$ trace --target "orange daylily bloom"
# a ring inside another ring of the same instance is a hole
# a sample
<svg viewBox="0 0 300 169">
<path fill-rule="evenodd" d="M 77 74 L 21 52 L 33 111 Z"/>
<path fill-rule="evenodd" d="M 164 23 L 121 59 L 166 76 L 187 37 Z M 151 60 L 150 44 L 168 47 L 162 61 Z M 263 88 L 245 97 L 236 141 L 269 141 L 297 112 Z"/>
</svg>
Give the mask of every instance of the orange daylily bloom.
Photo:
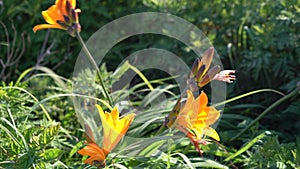
<svg viewBox="0 0 300 169">
<path fill-rule="evenodd" d="M 176 120 L 171 120 L 166 124 L 169 128 L 174 126 L 186 134 L 194 144 L 197 150 L 200 151 L 198 144 L 202 139 L 204 135 L 208 136 L 218 141 L 220 140 L 218 133 L 210 126 L 216 122 L 220 116 L 220 112 L 213 107 L 207 106 L 208 102 L 207 95 L 203 92 L 201 92 L 200 96 L 195 99 L 192 92 L 189 90 L 187 90 L 187 98 L 186 102 L 183 107 L 176 116 Z"/>
<path fill-rule="evenodd" d="M 87 143 L 88 145 L 82 149 L 77 152 L 82 155 L 86 155 L 90 156 L 87 160 L 83 161 L 87 164 L 93 165 L 96 164 L 100 164 L 101 166 L 105 165 L 105 161 L 106 157 L 120 141 L 123 137 L 127 131 L 136 114 L 132 113 L 128 114 L 127 115 L 120 119 L 118 110 L 116 107 L 110 112 L 112 113 L 104 112 L 100 105 L 96 105 L 102 122 L 103 128 L 103 139 L 102 148 L 101 148 L 95 143 L 94 138 L 90 138 L 90 142 Z M 88 133 L 86 134 L 90 137 L 92 136 L 92 133 Z"/>
<path fill-rule="evenodd" d="M 75 9 L 76 5 L 76 0 L 56 0 L 55 4 L 53 5 L 45 11 L 42 11 L 42 14 L 45 20 L 48 24 L 44 24 L 36 25 L 33 29 L 34 33 L 35 32 L 42 29 L 55 28 L 65 30 L 72 36 L 74 36 L 76 32 L 80 32 L 81 31 L 81 27 L 79 23 L 78 14 L 79 12 L 80 14 L 80 9 Z"/>
</svg>

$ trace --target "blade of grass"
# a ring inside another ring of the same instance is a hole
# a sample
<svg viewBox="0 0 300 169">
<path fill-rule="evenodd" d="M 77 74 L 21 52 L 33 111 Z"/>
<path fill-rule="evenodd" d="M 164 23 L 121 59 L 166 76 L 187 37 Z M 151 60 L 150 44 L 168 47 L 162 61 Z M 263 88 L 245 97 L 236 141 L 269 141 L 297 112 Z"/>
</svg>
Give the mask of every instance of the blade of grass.
<svg viewBox="0 0 300 169">
<path fill-rule="evenodd" d="M 4 131 L 5 131 L 8 136 L 18 145 L 21 146 L 20 142 L 18 142 L 17 138 L 11 133 L 9 129 L 8 129 L 4 126 L 1 124 L 0 123 L 0 128 Z"/>
<path fill-rule="evenodd" d="M 235 140 L 236 139 L 240 136 L 253 125 L 261 119 L 269 112 L 274 108 L 276 107 L 285 101 L 292 97 L 298 93 L 298 89 L 296 87 L 296 89 L 287 95 L 278 100 L 274 103 L 271 105 L 266 109 L 254 120 L 246 127 L 243 130 L 230 140 L 231 141 Z"/>
<path fill-rule="evenodd" d="M 1 120 L 2 120 L 11 127 L 15 130 L 16 134 L 20 136 L 22 140 L 26 150 L 28 151 L 28 149 L 29 151 L 28 146 L 25 139 L 21 133 L 19 132 L 17 128 L 13 126 L 14 125 L 9 122 L 9 121 L 2 117 Z"/>
<path fill-rule="evenodd" d="M 194 160 L 192 157 L 191 161 L 193 161 L 192 165 L 194 166 L 192 167 L 199 168 L 214 168 L 223 169 L 227 169 L 230 168 L 217 162 L 213 160 L 204 158 L 197 158 L 197 161 L 200 161 L 198 162 L 194 162 Z"/>
<path fill-rule="evenodd" d="M 40 66 L 36 66 L 38 67 L 33 67 L 26 70 L 20 75 L 16 82 L 16 84 L 20 83 L 20 82 L 30 71 L 37 70 L 45 72 L 45 73 L 49 76 L 55 81 L 57 85 L 64 89 L 67 89 L 66 84 L 60 79 L 62 79 L 61 76 L 58 75 L 50 69 L 46 67 Z"/>
<path fill-rule="evenodd" d="M 147 84 L 148 88 L 152 91 L 154 90 L 153 86 L 151 84 L 148 80 L 143 74 L 143 73 L 138 70 L 138 69 L 127 62 L 130 68 L 131 69 L 140 76 L 140 78 L 145 82 L 143 83 Z"/>
<path fill-rule="evenodd" d="M 188 168 L 193 169 L 194 169 L 194 166 L 193 168 L 192 163 L 186 155 L 181 153 L 176 153 L 173 155 L 179 155 L 185 162 Z"/>
<path fill-rule="evenodd" d="M 213 105 L 210 105 L 214 107 L 215 107 L 226 104 L 227 103 L 229 103 L 242 98 L 248 96 L 259 93 L 264 92 L 273 92 L 278 94 L 284 96 L 284 94 L 276 90 L 270 89 L 259 89 L 261 90 L 257 90 L 246 93 L 235 97 L 219 103 L 217 103 Z"/>
<path fill-rule="evenodd" d="M 16 127 L 15 122 L 11 113 L 10 109 L 7 107 L 7 111 L 11 120 L 14 127 Z"/>
<path fill-rule="evenodd" d="M 166 141 L 167 140 L 159 140 L 161 141 L 157 141 L 151 144 L 141 151 L 139 153 L 140 156 L 147 157 L 151 156 L 154 152 L 162 146 Z"/>
<path fill-rule="evenodd" d="M 63 97 L 81 97 L 86 98 L 93 99 L 97 101 L 98 101 L 103 104 L 108 108 L 111 110 L 112 110 L 112 108 L 105 100 L 99 99 L 95 97 L 84 95 L 72 93 L 67 93 L 65 94 L 57 94 L 46 98 L 42 100 L 37 103 L 31 108 L 30 112 L 37 108 L 39 105 L 44 103 L 48 101 L 49 100 L 56 98 Z"/>
<path fill-rule="evenodd" d="M 241 154 L 247 150 L 258 141 L 264 137 L 265 137 L 266 133 L 265 135 L 265 132 L 259 135 L 253 139 L 246 145 L 239 150 L 237 152 L 230 156 L 225 159 L 224 161 L 228 161 L 232 159 Z"/>
</svg>

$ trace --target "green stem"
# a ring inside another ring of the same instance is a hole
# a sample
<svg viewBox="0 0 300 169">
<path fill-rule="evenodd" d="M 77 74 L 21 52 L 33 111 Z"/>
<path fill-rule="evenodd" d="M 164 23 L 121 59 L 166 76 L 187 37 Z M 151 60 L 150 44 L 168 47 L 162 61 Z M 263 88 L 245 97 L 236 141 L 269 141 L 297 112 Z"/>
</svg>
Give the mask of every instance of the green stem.
<svg viewBox="0 0 300 169">
<path fill-rule="evenodd" d="M 105 87 L 100 71 L 97 64 L 89 51 L 84 42 L 79 32 L 77 32 L 76 35 L 77 38 L 81 44 L 83 48 L 83 50 L 88 58 L 89 60 L 95 68 L 97 73 L 97 75 L 100 81 L 100 85 L 102 86 L 103 90 L 103 92 L 105 96 L 108 100 L 111 106 L 113 106 L 113 103 Z"/>
<path fill-rule="evenodd" d="M 156 136 L 160 135 L 163 131 L 164 131 L 165 127 L 163 123 L 160 128 L 158 130 L 155 135 Z"/>
<path fill-rule="evenodd" d="M 296 89 L 287 95 L 278 100 L 270 106 L 264 111 L 254 120 L 245 128 L 243 130 L 230 140 L 231 141 L 232 141 L 236 139 L 240 136 L 253 125 L 261 119 L 269 112 L 274 108 L 281 104 L 283 102 L 294 96 L 294 95 L 298 93 L 298 89 Z"/>
<path fill-rule="evenodd" d="M 167 140 L 168 147 L 167 145 L 168 149 L 168 150 L 167 154 L 168 152 L 167 160 L 167 168 L 170 168 L 171 166 L 171 152 L 172 146 L 171 148 L 172 144 L 171 142 L 172 142 L 171 138 Z M 169 135 L 171 135 L 171 129 L 169 129 Z"/>
<path fill-rule="evenodd" d="M 188 152 L 191 147 L 189 146 L 192 144 L 188 144 L 182 152 L 184 154 L 188 154 Z"/>
</svg>

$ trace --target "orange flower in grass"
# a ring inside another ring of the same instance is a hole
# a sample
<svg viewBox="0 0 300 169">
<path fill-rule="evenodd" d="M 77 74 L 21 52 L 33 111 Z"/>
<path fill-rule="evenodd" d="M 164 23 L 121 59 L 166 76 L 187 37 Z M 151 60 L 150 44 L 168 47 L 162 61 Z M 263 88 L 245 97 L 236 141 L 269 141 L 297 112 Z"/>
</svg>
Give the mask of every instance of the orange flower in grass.
<svg viewBox="0 0 300 169">
<path fill-rule="evenodd" d="M 45 20 L 48 24 L 44 24 L 36 25 L 33 29 L 34 33 L 35 32 L 42 29 L 55 28 L 65 30 L 72 36 L 75 36 L 75 33 L 81 31 L 81 27 L 79 23 L 78 14 L 79 12 L 80 14 L 80 9 L 75 9 L 76 4 L 76 0 L 56 0 L 55 5 L 53 5 L 47 10 L 42 12 L 42 14 Z"/>
<path fill-rule="evenodd" d="M 123 137 L 127 131 L 135 115 L 134 113 L 127 114 L 127 115 L 120 119 L 119 118 L 119 113 L 116 107 L 113 109 L 111 113 L 105 112 L 103 110 L 99 105 L 96 105 L 98 109 L 102 123 L 103 127 L 103 144 L 101 149 L 97 144 L 96 144 L 92 134 L 93 133 L 86 133 L 89 137 L 88 141 L 87 146 L 77 152 L 82 155 L 86 155 L 91 156 L 84 162 L 87 164 L 94 165 L 105 166 L 105 161 L 106 157 L 120 141 Z M 86 130 L 86 132 L 90 131 L 91 130 Z"/>
<path fill-rule="evenodd" d="M 198 151 L 201 153 L 198 143 L 204 143 L 202 139 L 204 135 L 208 136 L 218 141 L 220 140 L 218 133 L 210 126 L 216 122 L 220 116 L 220 112 L 213 107 L 207 106 L 208 102 L 207 95 L 203 92 L 201 92 L 200 96 L 195 99 L 192 92 L 189 90 L 187 90 L 187 99 L 182 109 L 180 109 L 175 121 L 169 121 L 166 123 L 167 127 L 174 127 L 185 133 L 192 142 Z"/>
</svg>

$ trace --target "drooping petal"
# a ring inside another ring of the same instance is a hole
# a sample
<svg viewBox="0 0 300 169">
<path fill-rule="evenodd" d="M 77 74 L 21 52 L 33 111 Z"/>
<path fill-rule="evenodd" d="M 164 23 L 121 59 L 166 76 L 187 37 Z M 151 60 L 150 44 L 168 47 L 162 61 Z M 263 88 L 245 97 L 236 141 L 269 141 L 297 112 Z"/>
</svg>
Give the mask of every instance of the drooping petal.
<svg viewBox="0 0 300 169">
<path fill-rule="evenodd" d="M 209 127 L 206 128 L 204 128 L 203 133 L 203 134 L 212 138 L 218 141 L 220 141 L 220 138 L 218 134 L 213 128 Z"/>
<path fill-rule="evenodd" d="M 82 155 L 87 155 L 92 156 L 96 154 L 102 154 L 100 155 L 105 156 L 105 153 L 104 155 L 103 150 L 94 143 L 87 143 L 89 144 L 82 149 L 77 152 Z"/>
<path fill-rule="evenodd" d="M 45 24 L 42 24 L 34 26 L 33 31 L 35 32 L 39 30 L 53 28 L 65 30 L 67 29 L 63 27 L 57 24 L 58 25 Z"/>
<path fill-rule="evenodd" d="M 85 159 L 85 163 L 92 165 L 93 165 L 94 160 L 95 161 L 105 161 L 106 155 L 108 154 L 105 154 L 103 150 L 94 143 L 87 143 L 89 144 L 82 149 L 77 152 L 82 155 L 86 155 L 90 156 L 86 161 Z"/>
</svg>

